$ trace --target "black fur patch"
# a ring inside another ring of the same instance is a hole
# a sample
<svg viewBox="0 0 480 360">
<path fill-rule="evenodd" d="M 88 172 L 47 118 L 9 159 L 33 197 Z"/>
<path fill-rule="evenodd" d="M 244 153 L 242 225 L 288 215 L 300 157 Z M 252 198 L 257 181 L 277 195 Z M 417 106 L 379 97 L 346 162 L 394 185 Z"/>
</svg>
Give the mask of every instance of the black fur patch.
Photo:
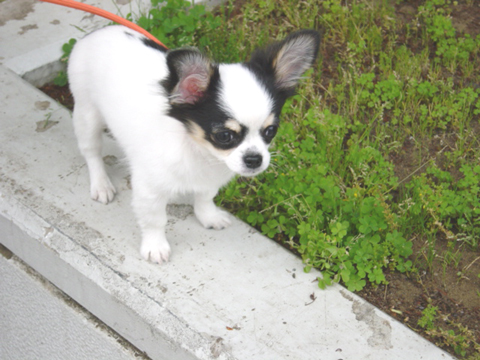
<svg viewBox="0 0 480 360">
<path fill-rule="evenodd" d="M 210 81 L 209 85 L 201 100 L 194 104 L 172 104 L 170 109 L 168 115 L 176 119 L 181 122 L 190 130 L 191 123 L 197 124 L 202 130 L 204 135 L 204 139 L 211 143 L 215 148 L 226 150 L 236 147 L 244 138 L 248 131 L 243 125 L 241 131 L 235 135 L 235 141 L 227 145 L 221 144 L 215 141 L 214 133 L 229 129 L 225 127 L 225 123 L 234 116 L 219 106 L 219 100 L 218 102 L 220 77 L 217 65 L 212 65 L 213 72 Z M 169 95 L 179 80 L 173 65 L 169 65 L 170 76 L 161 84 Z"/>
<path fill-rule="evenodd" d="M 165 53 L 169 50 L 166 47 L 159 44 L 152 40 L 147 38 L 143 38 L 142 41 L 147 47 L 150 47 L 163 53 Z M 131 35 L 129 34 L 127 33 L 127 35 Z"/>
<path fill-rule="evenodd" d="M 290 35 L 283 40 L 272 44 L 266 47 L 267 48 L 258 49 L 253 53 L 250 60 L 244 64 L 260 81 L 268 92 L 270 93 L 275 102 L 274 109 L 274 114 L 278 117 L 287 98 L 295 94 L 295 87 L 287 89 L 278 89 L 275 85 L 275 70 L 274 66 L 278 53 L 285 44 L 287 42 L 297 37 L 308 35 L 314 37 L 316 46 L 313 51 L 314 57 L 312 60 L 315 60 L 317 54 L 319 49 L 320 35 L 316 30 L 300 30 Z"/>
</svg>

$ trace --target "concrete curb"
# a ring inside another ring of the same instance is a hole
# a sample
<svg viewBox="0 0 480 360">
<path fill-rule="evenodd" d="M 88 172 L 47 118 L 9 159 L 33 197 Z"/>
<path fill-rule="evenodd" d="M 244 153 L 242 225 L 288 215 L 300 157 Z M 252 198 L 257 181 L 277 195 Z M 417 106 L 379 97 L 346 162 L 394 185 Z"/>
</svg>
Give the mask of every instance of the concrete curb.
<svg viewBox="0 0 480 360">
<path fill-rule="evenodd" d="M 0 324 L 2 329 L 2 344 L 16 344 L 17 346 L 0 347 L 0 359 L 71 359 L 73 354 L 76 360 L 106 359 L 127 360 L 135 358 L 139 360 L 147 358 L 141 353 L 82 308 L 68 298 L 17 258 L 5 252 L 3 247 L 0 251 L 5 256 L 0 256 L 0 272 L 2 281 L 0 283 L 0 302 L 2 307 Z"/>
<path fill-rule="evenodd" d="M 126 171 L 115 143 L 109 139 L 105 152 L 109 160 L 109 169 L 119 193 L 114 203 L 105 206 L 89 200 L 87 171 L 76 147 L 69 113 L 21 78 L 55 62 L 60 52 L 52 50 L 79 32 L 73 23 L 89 31 L 103 24 L 71 10 L 54 9 L 52 4 L 34 3 L 23 19 L 9 21 L 0 27 L 0 85 L 0 242 L 46 278 L 118 333 L 153 359 L 384 359 L 453 359 L 449 355 L 339 285 L 320 291 L 315 282 L 318 272 L 304 273 L 299 259 L 235 218 L 231 228 L 219 232 L 202 228 L 192 214 L 189 205 L 171 205 L 167 232 L 173 251 L 171 262 L 161 266 L 148 263 L 138 255 L 139 236 L 130 207 L 130 193 Z M 106 9 L 112 5 L 110 0 L 88 1 Z M 37 131 L 37 123 L 53 125 L 45 131 Z M 34 83 L 43 81 L 47 77 L 34 75 Z M 317 299 L 308 305 L 312 292 Z"/>
</svg>

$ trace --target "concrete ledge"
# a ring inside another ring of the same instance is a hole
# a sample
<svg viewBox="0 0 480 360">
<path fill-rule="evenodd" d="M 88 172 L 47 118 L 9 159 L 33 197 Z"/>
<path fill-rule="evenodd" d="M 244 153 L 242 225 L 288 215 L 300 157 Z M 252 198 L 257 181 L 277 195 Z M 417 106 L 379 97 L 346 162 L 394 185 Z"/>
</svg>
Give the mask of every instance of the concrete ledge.
<svg viewBox="0 0 480 360">
<path fill-rule="evenodd" d="M 127 173 L 114 142 L 108 139 L 104 157 L 119 193 L 114 203 L 105 206 L 89 200 L 87 170 L 77 150 L 69 112 L 20 78 L 21 73 L 14 73 L 11 68 L 0 66 L 0 242 L 33 268 L 136 347 L 153 359 L 244 359 L 252 360 L 303 359 L 449 359 L 453 358 L 353 294 L 339 286 L 333 286 L 324 291 L 319 290 L 315 281 L 318 272 L 304 273 L 299 259 L 238 220 L 228 229 L 219 232 L 202 228 L 193 215 L 188 205 L 171 205 L 167 233 L 173 253 L 170 263 L 158 267 L 141 259 L 138 250 L 140 237 L 130 207 L 130 192 Z M 0 48 L 4 49 L 4 30 L 0 26 Z M 37 21 L 51 22 L 49 17 Z M 311 302 L 312 293 L 317 299 Z"/>
<path fill-rule="evenodd" d="M 0 63 L 7 67 L 36 86 L 41 86 L 55 77 L 56 72 L 65 66 L 58 61 L 62 53 L 61 48 L 63 44 L 71 38 L 79 38 L 92 31 L 108 24 L 109 20 L 80 11 L 61 6 L 41 2 L 37 0 L 4 0 L 0 5 L 0 41 L 2 45 L 0 49 Z M 139 14 L 147 10 L 151 0 L 96 0 L 82 1 L 114 13 L 119 13 L 125 16 L 129 13 Z"/>
<path fill-rule="evenodd" d="M 0 327 L 2 331 L 2 341 L 0 345 L 0 359 L 72 359 L 73 357 L 77 360 L 106 359 L 126 360 L 133 359 L 147 359 L 142 354 L 83 309 L 74 303 L 57 289 L 27 266 L 16 257 L 6 253 L 5 248 L 0 246 L 0 251 L 4 256 L 0 256 L 0 272 L 2 281 L 0 283 L 0 302 L 2 310 L 0 314 Z"/>
</svg>

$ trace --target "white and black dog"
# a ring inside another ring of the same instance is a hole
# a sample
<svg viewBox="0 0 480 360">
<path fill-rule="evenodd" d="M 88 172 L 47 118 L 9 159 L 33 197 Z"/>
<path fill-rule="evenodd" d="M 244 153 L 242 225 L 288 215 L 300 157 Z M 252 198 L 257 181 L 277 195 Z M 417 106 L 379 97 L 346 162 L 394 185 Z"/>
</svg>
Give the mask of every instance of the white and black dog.
<svg viewBox="0 0 480 360">
<path fill-rule="evenodd" d="M 73 118 L 79 146 L 89 169 L 92 199 L 105 203 L 112 201 L 116 191 L 106 172 L 101 153 L 103 129 L 107 126 L 125 153 L 131 172 L 134 211 L 142 233 L 141 254 L 145 259 L 158 263 L 169 260 L 170 247 L 165 235 L 167 201 L 176 195 L 189 193 L 194 195 L 194 213 L 205 228 L 222 229 L 230 224 L 229 215 L 215 205 L 213 200 L 219 189 L 236 175 L 254 176 L 265 170 L 270 162 L 269 145 L 276 134 L 281 110 L 287 98 L 292 95 L 301 76 L 314 63 L 319 47 L 320 35 L 314 30 L 301 30 L 266 48 L 256 51 L 248 62 L 236 64 L 215 64 L 194 48 L 168 50 L 134 31 L 122 26 L 111 26 L 90 34 L 76 44 L 69 59 L 68 75 L 75 102 Z"/>
</svg>

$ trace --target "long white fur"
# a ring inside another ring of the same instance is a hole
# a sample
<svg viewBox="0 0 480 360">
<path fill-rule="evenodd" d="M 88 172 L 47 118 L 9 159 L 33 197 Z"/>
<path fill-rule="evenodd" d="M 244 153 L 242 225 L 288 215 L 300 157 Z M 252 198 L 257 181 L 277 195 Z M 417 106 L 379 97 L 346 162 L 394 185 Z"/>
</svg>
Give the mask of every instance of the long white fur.
<svg viewBox="0 0 480 360">
<path fill-rule="evenodd" d="M 195 197 L 195 213 L 202 225 L 208 228 L 221 229 L 232 223 L 227 213 L 214 205 L 213 200 L 219 188 L 226 184 L 235 174 L 254 175 L 268 166 L 269 152 L 259 135 L 259 126 L 242 146 L 224 158 L 221 152 L 215 154 L 207 148 L 201 146 L 189 136 L 183 124 L 165 114 L 168 104 L 166 96 L 157 96 L 161 89 L 158 82 L 168 75 L 164 54 L 140 43 L 136 33 L 119 26 L 112 26 L 91 34 L 76 45 L 69 62 L 69 74 L 71 90 L 75 97 L 74 123 L 80 149 L 86 160 L 90 175 L 92 198 L 106 204 L 114 199 L 115 190 L 104 168 L 101 153 L 101 132 L 106 124 L 125 152 L 132 173 L 133 206 L 142 234 L 141 254 L 145 258 L 158 263 L 169 260 L 170 247 L 165 236 L 165 226 L 167 222 L 166 207 L 168 200 L 179 193 L 193 193 Z M 231 71 L 237 82 L 235 86 L 226 88 L 225 107 L 233 98 L 231 109 L 239 122 L 244 119 L 248 126 L 262 123 L 270 113 L 269 98 L 252 77 L 243 77 L 245 70 L 239 66 L 221 65 L 221 72 L 227 74 Z M 254 172 L 246 168 L 242 160 L 243 152 L 253 147 L 261 152 L 265 158 L 262 168 Z M 257 117 L 253 119 L 250 98 L 239 104 L 239 95 L 247 93 L 252 86 L 263 98 L 255 101 L 253 110 L 257 109 Z M 248 112 L 247 116 L 241 115 L 242 108 Z M 130 37 L 125 36 L 125 32 L 131 33 Z M 240 71 L 240 76 L 233 73 Z M 234 90 L 233 94 L 227 92 Z"/>
</svg>

